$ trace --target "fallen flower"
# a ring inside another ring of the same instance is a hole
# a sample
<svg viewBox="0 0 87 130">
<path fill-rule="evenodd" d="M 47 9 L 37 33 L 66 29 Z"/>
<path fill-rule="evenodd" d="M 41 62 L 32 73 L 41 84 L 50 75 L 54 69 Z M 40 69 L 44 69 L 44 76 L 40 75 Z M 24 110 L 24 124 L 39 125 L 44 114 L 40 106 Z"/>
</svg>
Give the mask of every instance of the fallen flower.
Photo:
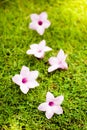
<svg viewBox="0 0 87 130">
<path fill-rule="evenodd" d="M 46 102 L 43 103 L 39 105 L 38 110 L 47 112 L 45 114 L 48 119 L 49 119 L 55 114 L 53 113 L 58 114 L 62 114 L 63 112 L 62 107 L 60 106 L 62 103 L 64 99 L 64 95 L 63 97 L 62 95 L 55 98 L 52 93 L 48 92 L 47 93 L 46 98 Z"/>
<path fill-rule="evenodd" d="M 23 66 L 21 70 L 20 74 L 17 74 L 13 77 L 12 78 L 13 82 L 20 86 L 21 91 L 25 94 L 29 91 L 30 88 L 33 88 L 40 85 L 38 83 L 36 80 L 38 76 L 38 71 L 30 71 L 28 67 L 24 66 Z"/>
<path fill-rule="evenodd" d="M 38 15 L 39 14 L 31 14 L 30 17 L 32 22 L 29 24 L 29 28 L 35 30 L 41 35 L 43 35 L 46 28 L 48 28 L 50 25 L 51 24 L 50 21 L 47 20 L 47 13 L 46 12 L 42 12 L 42 13 Z"/>
<path fill-rule="evenodd" d="M 46 46 L 46 42 L 47 41 L 43 40 L 38 44 L 34 44 L 30 45 L 30 49 L 25 53 L 30 54 L 32 54 L 36 57 L 41 59 L 42 58 L 43 58 L 46 51 L 48 51 L 52 50 L 50 47 Z"/>
<path fill-rule="evenodd" d="M 58 57 L 51 57 L 49 60 L 49 64 L 52 65 L 48 68 L 48 72 L 51 72 L 57 69 L 68 69 L 68 66 L 65 60 L 66 60 L 67 55 L 65 55 L 63 50 L 61 48 L 57 56 Z"/>
</svg>

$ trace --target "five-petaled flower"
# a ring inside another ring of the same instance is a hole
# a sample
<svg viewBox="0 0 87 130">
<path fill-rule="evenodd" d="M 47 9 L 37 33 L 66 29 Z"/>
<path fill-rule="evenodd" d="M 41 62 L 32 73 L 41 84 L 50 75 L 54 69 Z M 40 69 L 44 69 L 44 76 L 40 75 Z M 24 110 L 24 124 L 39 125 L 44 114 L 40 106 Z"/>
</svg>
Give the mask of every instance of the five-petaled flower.
<svg viewBox="0 0 87 130">
<path fill-rule="evenodd" d="M 43 58 L 46 51 L 48 51 L 52 50 L 50 47 L 46 46 L 46 42 L 47 41 L 43 40 L 38 44 L 34 44 L 30 45 L 30 49 L 25 53 L 30 54 L 32 54 L 36 57 L 41 59 L 42 58 Z"/>
<path fill-rule="evenodd" d="M 29 28 L 35 30 L 41 35 L 43 35 L 46 28 L 48 28 L 50 25 L 51 24 L 49 20 L 47 20 L 47 13 L 46 12 L 42 12 L 42 13 L 38 15 L 39 14 L 31 14 L 30 17 L 32 22 L 29 24 Z"/>
<path fill-rule="evenodd" d="M 48 92 L 47 93 L 46 98 L 46 102 L 43 103 L 39 105 L 38 109 L 41 111 L 45 111 L 46 113 L 45 114 L 48 119 L 49 119 L 55 114 L 53 113 L 58 114 L 62 114 L 63 112 L 63 110 L 61 106 L 60 106 L 62 103 L 64 99 L 64 95 L 63 97 L 62 95 L 55 98 L 52 93 Z"/>
<path fill-rule="evenodd" d="M 65 52 L 61 49 L 60 50 L 57 56 L 58 57 L 51 57 L 49 60 L 49 64 L 52 65 L 48 68 L 48 72 L 51 72 L 57 69 L 67 69 L 68 67 L 68 66 L 65 60 L 66 60 L 67 55 L 63 53 Z"/>
<path fill-rule="evenodd" d="M 21 70 L 20 74 L 16 74 L 13 78 L 12 76 L 13 83 L 14 81 L 18 86 L 19 84 L 21 90 L 25 95 L 29 90 L 31 88 L 35 88 L 33 87 L 39 86 L 39 84 L 36 80 L 38 76 L 38 71 L 30 71 L 28 67 L 24 66 L 23 66 Z"/>
</svg>

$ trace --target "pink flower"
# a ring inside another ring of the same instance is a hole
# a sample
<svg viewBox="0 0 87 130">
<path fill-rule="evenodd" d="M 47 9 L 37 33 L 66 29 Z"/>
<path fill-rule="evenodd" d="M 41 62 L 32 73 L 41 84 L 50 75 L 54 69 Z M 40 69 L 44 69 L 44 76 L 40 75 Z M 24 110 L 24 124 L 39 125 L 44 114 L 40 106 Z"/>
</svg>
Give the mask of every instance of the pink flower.
<svg viewBox="0 0 87 130">
<path fill-rule="evenodd" d="M 39 14 L 31 14 L 30 17 L 32 21 L 29 26 L 29 28 L 35 30 L 41 35 L 43 35 L 46 28 L 48 28 L 50 25 L 51 24 L 50 21 L 47 20 L 47 13 L 46 12 L 42 12 L 42 13 L 38 15 Z"/>
<path fill-rule="evenodd" d="M 43 40 L 38 44 L 34 44 L 30 45 L 30 49 L 25 53 L 29 54 L 33 54 L 35 57 L 39 58 L 43 58 L 46 51 L 48 51 L 52 50 L 50 47 L 46 46 L 46 42 L 47 41 Z"/>
<path fill-rule="evenodd" d="M 29 91 L 30 88 L 33 88 L 39 85 L 37 81 L 36 80 L 37 76 L 38 78 L 38 71 L 30 71 L 28 67 L 24 66 L 23 66 L 21 70 L 20 74 L 16 74 L 14 77 L 12 77 L 13 82 L 20 86 L 21 91 L 25 94 Z"/>
<path fill-rule="evenodd" d="M 54 97 L 52 93 L 48 92 L 47 93 L 46 98 L 46 102 L 43 103 L 39 105 L 38 109 L 41 111 L 45 111 L 46 113 L 45 114 L 48 119 L 50 119 L 54 114 L 54 113 L 58 114 L 62 114 L 63 112 L 62 107 L 60 106 L 62 103 L 64 99 L 64 97 L 62 95 L 55 98 Z"/>
<path fill-rule="evenodd" d="M 63 50 L 61 48 L 57 56 L 58 57 L 51 57 L 49 60 L 50 65 L 52 65 L 48 68 L 48 72 L 51 72 L 57 69 L 67 69 L 68 67 L 68 66 L 65 60 L 66 60 L 67 55 L 65 55 Z"/>
</svg>

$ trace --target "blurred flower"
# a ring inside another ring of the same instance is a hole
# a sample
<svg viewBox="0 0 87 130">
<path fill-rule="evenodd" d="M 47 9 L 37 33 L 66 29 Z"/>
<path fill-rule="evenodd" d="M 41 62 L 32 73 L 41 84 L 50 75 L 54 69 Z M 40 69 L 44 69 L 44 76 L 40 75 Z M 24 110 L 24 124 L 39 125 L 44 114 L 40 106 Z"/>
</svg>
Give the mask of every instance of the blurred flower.
<svg viewBox="0 0 87 130">
<path fill-rule="evenodd" d="M 35 30 L 41 35 L 43 35 L 46 28 L 48 28 L 50 25 L 51 24 L 50 21 L 47 20 L 47 13 L 46 12 L 42 12 L 42 13 L 38 15 L 39 14 L 31 14 L 30 17 L 32 22 L 29 24 L 29 28 Z"/>
<path fill-rule="evenodd" d="M 68 66 L 65 60 L 66 60 L 67 55 L 65 55 L 63 50 L 61 48 L 57 56 L 58 57 L 51 57 L 49 60 L 50 65 L 52 65 L 48 68 L 48 72 L 51 72 L 57 69 L 68 69 Z"/>
<path fill-rule="evenodd" d="M 41 111 L 45 111 L 46 113 L 45 114 L 48 119 L 49 119 L 55 114 L 53 113 L 58 114 L 62 114 L 63 112 L 62 107 L 60 106 L 62 103 L 64 99 L 64 95 L 63 97 L 62 95 L 55 98 L 54 97 L 52 93 L 48 92 L 47 93 L 46 98 L 46 102 L 43 103 L 39 105 L 38 109 Z"/>
<path fill-rule="evenodd" d="M 52 50 L 50 47 L 46 46 L 46 42 L 47 41 L 43 40 L 38 44 L 34 44 L 30 45 L 30 49 L 25 53 L 29 54 L 33 54 L 35 57 L 39 58 L 43 58 L 46 51 L 48 51 Z"/>
<path fill-rule="evenodd" d="M 13 82 L 20 86 L 21 91 L 25 94 L 29 91 L 30 88 L 33 88 L 40 85 L 38 83 L 36 80 L 36 79 L 38 76 L 38 71 L 30 71 L 28 67 L 24 66 L 23 66 L 21 70 L 20 74 L 17 74 L 13 77 L 12 78 Z"/>
</svg>

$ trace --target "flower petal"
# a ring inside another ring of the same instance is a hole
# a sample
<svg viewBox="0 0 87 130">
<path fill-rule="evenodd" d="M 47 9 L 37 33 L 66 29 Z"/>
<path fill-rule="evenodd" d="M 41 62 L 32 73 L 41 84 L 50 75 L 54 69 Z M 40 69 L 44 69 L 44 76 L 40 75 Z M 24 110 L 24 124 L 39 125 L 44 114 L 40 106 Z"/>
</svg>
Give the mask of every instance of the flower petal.
<svg viewBox="0 0 87 130">
<path fill-rule="evenodd" d="M 30 55 L 28 54 L 34 54 L 36 52 L 33 50 L 29 50 L 31 49 L 27 50 L 26 54 Z"/>
<path fill-rule="evenodd" d="M 29 46 L 31 47 L 30 48 L 34 50 L 37 50 L 38 48 L 38 44 L 33 44 Z"/>
<path fill-rule="evenodd" d="M 58 53 L 57 57 L 64 57 L 64 52 L 61 48 Z"/>
<path fill-rule="evenodd" d="M 38 110 L 42 111 L 46 111 L 48 107 L 48 105 L 45 101 L 45 103 L 43 103 L 38 106 Z"/>
<path fill-rule="evenodd" d="M 57 105 L 61 105 L 64 99 L 64 96 L 60 95 L 62 96 L 59 96 L 54 99 L 54 103 Z"/>
<path fill-rule="evenodd" d="M 30 78 L 28 79 L 33 80 L 37 79 L 39 72 L 37 71 L 30 71 Z"/>
<path fill-rule="evenodd" d="M 36 29 L 37 31 L 40 35 L 43 35 L 45 30 L 42 26 L 40 26 Z"/>
<path fill-rule="evenodd" d="M 50 109 L 48 109 L 45 114 L 48 119 L 50 119 L 54 114 L 54 112 Z"/>
<path fill-rule="evenodd" d="M 54 97 L 52 93 L 48 92 L 47 91 L 46 98 L 46 102 L 48 102 L 54 100 Z"/>
<path fill-rule="evenodd" d="M 20 87 L 21 91 L 25 94 L 28 94 L 26 93 L 30 90 L 29 89 L 27 86 L 22 84 Z"/>
<path fill-rule="evenodd" d="M 22 75 L 24 78 L 24 76 L 28 76 L 29 74 L 29 68 L 25 66 L 23 66 L 21 70 L 20 75 Z"/>
<path fill-rule="evenodd" d="M 12 77 L 12 81 L 18 85 L 20 85 L 22 80 L 22 77 L 18 74 L 16 74 L 16 75 Z"/>
<path fill-rule="evenodd" d="M 66 62 L 64 60 L 62 63 L 61 61 L 61 65 L 60 63 L 58 68 L 64 69 L 68 69 L 68 66 Z"/>
<path fill-rule="evenodd" d="M 44 50 L 45 51 L 51 51 L 53 49 L 51 48 L 47 46 L 46 46 Z"/>
<path fill-rule="evenodd" d="M 61 66 L 62 69 L 68 69 L 68 66 L 66 62 L 63 62 Z"/>
<path fill-rule="evenodd" d="M 51 22 L 47 20 L 45 22 L 44 20 L 43 26 L 44 28 L 48 28 L 51 24 Z"/>
<path fill-rule="evenodd" d="M 44 51 L 40 51 L 42 52 L 38 52 L 33 55 L 38 58 L 43 58 L 44 56 Z"/>
<path fill-rule="evenodd" d="M 63 110 L 61 106 L 54 106 L 52 110 L 55 112 L 53 113 L 59 114 L 63 114 Z"/>
<path fill-rule="evenodd" d="M 28 82 L 27 86 L 30 88 L 34 88 L 40 85 L 39 84 L 38 82 L 34 80 L 35 81 L 32 81 Z"/>
<path fill-rule="evenodd" d="M 68 66 L 66 62 L 62 65 L 64 65 L 64 69 L 68 69 Z"/>
<path fill-rule="evenodd" d="M 51 66 L 48 68 L 48 72 L 51 72 L 59 68 L 59 66 L 55 64 L 56 65 Z"/>
<path fill-rule="evenodd" d="M 44 40 L 42 40 L 39 44 L 40 49 L 42 50 L 46 45 L 46 41 Z"/>
<path fill-rule="evenodd" d="M 30 17 L 32 21 L 38 21 L 39 17 L 39 15 L 35 14 L 31 14 Z"/>
<path fill-rule="evenodd" d="M 39 29 L 38 28 L 38 24 L 36 22 L 32 22 L 29 24 L 29 28 L 35 30 Z"/>
<path fill-rule="evenodd" d="M 47 13 L 46 12 L 42 12 L 39 16 L 41 20 L 46 20 L 47 18 Z"/>
<path fill-rule="evenodd" d="M 48 60 L 50 65 L 53 65 L 58 64 L 58 60 L 57 57 L 50 57 L 49 60 Z"/>
<path fill-rule="evenodd" d="M 68 55 L 65 55 L 63 50 L 61 48 L 57 56 L 57 57 L 59 61 L 65 61 L 65 60 L 67 56 Z"/>
</svg>

